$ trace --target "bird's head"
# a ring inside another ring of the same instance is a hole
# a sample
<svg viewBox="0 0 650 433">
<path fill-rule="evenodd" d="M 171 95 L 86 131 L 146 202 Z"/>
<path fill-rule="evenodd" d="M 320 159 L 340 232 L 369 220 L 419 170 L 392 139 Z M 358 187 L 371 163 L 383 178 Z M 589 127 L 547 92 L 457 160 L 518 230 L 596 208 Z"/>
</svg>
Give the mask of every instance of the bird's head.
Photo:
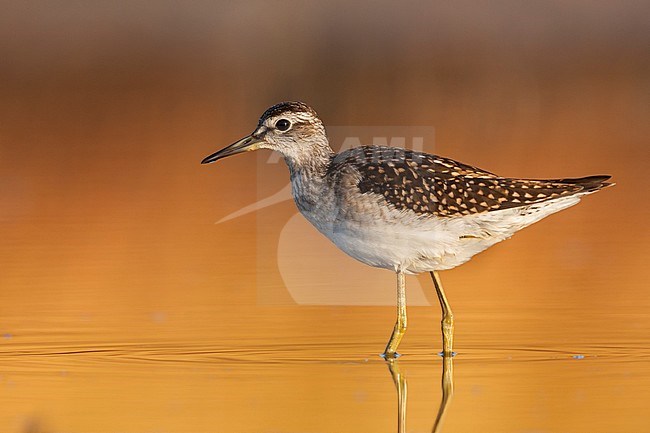
<svg viewBox="0 0 650 433">
<path fill-rule="evenodd" d="M 277 151 L 282 154 L 290 168 L 298 167 L 328 158 L 332 153 L 322 122 L 312 108 L 301 102 L 284 102 L 268 108 L 261 117 L 257 126 L 253 133 L 230 145 L 204 158 L 202 164 L 210 163 L 222 158 L 240 153 L 261 149 L 268 149 Z"/>
</svg>

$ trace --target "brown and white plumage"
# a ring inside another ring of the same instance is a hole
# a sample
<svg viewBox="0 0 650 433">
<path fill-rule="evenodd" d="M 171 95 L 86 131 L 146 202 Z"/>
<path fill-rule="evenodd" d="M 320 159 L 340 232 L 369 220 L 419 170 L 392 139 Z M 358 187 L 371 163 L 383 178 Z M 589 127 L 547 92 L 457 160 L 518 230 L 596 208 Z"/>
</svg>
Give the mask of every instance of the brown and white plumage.
<svg viewBox="0 0 650 433">
<path fill-rule="evenodd" d="M 450 269 L 464 263 L 477 253 L 511 236 L 517 231 L 549 215 L 578 203 L 581 197 L 612 185 L 606 182 L 611 176 L 593 176 L 571 179 L 532 180 L 500 177 L 490 172 L 443 157 L 394 147 L 363 146 L 335 154 L 330 147 L 324 126 L 313 109 L 301 102 L 285 102 L 269 108 L 262 116 L 255 131 L 249 136 L 205 158 L 202 163 L 208 163 L 229 155 L 262 148 L 278 151 L 284 158 L 289 168 L 293 197 L 300 212 L 321 232 L 347 254 L 366 264 L 395 271 L 398 275 L 400 317 L 385 353 L 389 357 L 394 356 L 406 324 L 403 274 Z M 453 325 L 450 309 L 438 281 L 433 278 L 443 307 L 444 354 L 450 354 Z"/>
<path fill-rule="evenodd" d="M 593 176 L 575 179 L 540 180 L 503 178 L 487 171 L 446 158 L 421 152 L 391 147 L 363 146 L 343 152 L 332 159 L 327 172 L 329 177 L 335 177 L 346 165 L 354 167 L 364 175 L 359 179 L 358 188 L 361 193 L 376 193 L 384 196 L 387 204 L 423 215 L 432 215 L 443 217 L 473 214 L 524 206 L 581 193 L 592 192 L 609 185 L 606 181 L 610 176 Z"/>
<path fill-rule="evenodd" d="M 606 187 L 608 176 L 595 176 L 577 179 L 537 180 L 503 178 L 484 170 L 434 155 L 397 148 L 374 146 L 364 146 L 348 150 L 332 157 L 325 174 L 326 189 L 332 192 L 332 197 L 326 192 L 319 196 L 328 199 L 305 210 L 306 216 L 343 250 L 357 259 L 372 266 L 390 269 L 401 269 L 408 273 L 449 269 L 468 261 L 472 256 L 546 216 L 577 203 L 581 196 Z M 321 208 L 330 199 L 333 203 Z"/>
</svg>

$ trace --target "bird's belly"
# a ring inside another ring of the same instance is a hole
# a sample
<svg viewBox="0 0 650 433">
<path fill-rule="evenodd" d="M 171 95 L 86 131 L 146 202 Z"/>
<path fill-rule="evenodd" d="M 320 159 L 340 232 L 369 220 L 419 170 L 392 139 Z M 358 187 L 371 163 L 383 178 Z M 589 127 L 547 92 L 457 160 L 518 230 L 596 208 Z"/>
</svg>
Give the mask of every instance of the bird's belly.
<svg viewBox="0 0 650 433">
<path fill-rule="evenodd" d="M 332 218 L 327 218 L 317 211 L 311 211 L 300 209 L 303 216 L 316 228 L 341 250 L 350 256 L 370 266 L 384 268 L 393 270 L 398 262 L 399 253 L 393 248 L 395 242 L 391 242 L 390 238 L 394 239 L 394 236 L 385 234 L 381 236 L 382 231 L 368 224 L 364 225 L 343 221 L 338 221 Z"/>
<path fill-rule="evenodd" d="M 441 224 L 431 224 L 431 222 L 415 222 L 416 230 L 413 225 L 387 224 L 366 222 L 362 224 L 348 221 L 334 223 L 329 230 L 323 232 L 336 246 L 350 256 L 370 266 L 394 270 L 400 269 L 408 273 L 418 273 L 428 271 L 450 269 L 467 261 L 475 254 L 485 248 L 468 248 L 468 243 L 460 240 L 458 235 Z"/>
<path fill-rule="evenodd" d="M 370 266 L 394 270 L 401 268 L 405 261 L 417 254 L 408 241 L 402 239 L 398 239 L 394 234 L 386 233 L 380 230 L 373 230 L 373 227 L 338 227 L 330 233 L 326 235 L 336 246 L 350 256 Z"/>
<path fill-rule="evenodd" d="M 383 219 L 358 221 L 348 219 L 335 222 L 329 232 L 324 232 L 339 248 L 354 258 L 371 266 L 390 269 L 401 269 L 408 273 L 451 269 L 464 263 L 491 246 L 510 237 L 517 231 L 537 221 L 550 214 L 578 203 L 579 197 L 569 197 L 520 208 L 510 209 L 480 214 L 470 217 L 424 219 L 399 215 L 394 220 L 400 223 L 388 223 Z"/>
<path fill-rule="evenodd" d="M 345 208 L 336 213 L 326 210 L 328 208 L 300 209 L 304 216 L 339 248 L 350 256 L 370 266 L 393 270 L 400 269 L 408 273 L 418 273 L 427 271 L 451 269 L 466 262 L 478 253 L 507 238 L 522 228 L 535 222 L 547 215 L 575 204 L 580 198 L 571 197 L 522 208 L 509 209 L 479 214 L 469 217 L 447 218 L 422 218 L 415 215 L 390 209 L 375 209 L 375 212 L 345 212 Z"/>
</svg>

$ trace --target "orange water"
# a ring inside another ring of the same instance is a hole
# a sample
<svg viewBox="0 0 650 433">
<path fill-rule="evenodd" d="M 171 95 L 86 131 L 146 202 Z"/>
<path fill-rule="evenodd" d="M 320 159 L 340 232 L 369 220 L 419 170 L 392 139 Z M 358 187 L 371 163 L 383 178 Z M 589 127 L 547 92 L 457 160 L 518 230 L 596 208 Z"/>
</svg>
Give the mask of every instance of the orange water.
<svg viewBox="0 0 650 433">
<path fill-rule="evenodd" d="M 16 6 L 0 16 L 0 204 L 0 433 L 396 432 L 397 392 L 388 368 L 380 356 L 394 323 L 394 276 L 388 271 L 370 269 L 341 254 L 298 216 L 292 202 L 284 200 L 219 224 L 214 223 L 283 189 L 288 181 L 284 164 L 268 163 L 269 154 L 243 155 L 204 168 L 201 158 L 251 131 L 264 107 L 281 99 L 303 99 L 316 106 L 327 125 L 380 125 L 433 126 L 436 134 L 425 136 L 425 148 L 508 176 L 547 177 L 612 173 L 617 184 L 495 246 L 460 268 L 441 274 L 456 320 L 456 356 L 453 363 L 454 394 L 445 412 L 443 432 L 650 432 L 650 276 L 648 168 L 648 59 L 639 5 L 559 4 L 546 13 L 525 7 L 434 6 L 416 11 L 323 4 L 303 6 L 304 21 L 291 23 L 281 4 L 260 2 L 250 9 L 207 4 L 182 7 L 166 2 L 136 6 L 122 8 L 87 5 L 34 8 Z M 432 431 L 441 398 L 439 310 L 428 278 L 408 277 L 409 330 L 401 347 L 400 370 L 408 384 L 406 432 Z"/>
</svg>

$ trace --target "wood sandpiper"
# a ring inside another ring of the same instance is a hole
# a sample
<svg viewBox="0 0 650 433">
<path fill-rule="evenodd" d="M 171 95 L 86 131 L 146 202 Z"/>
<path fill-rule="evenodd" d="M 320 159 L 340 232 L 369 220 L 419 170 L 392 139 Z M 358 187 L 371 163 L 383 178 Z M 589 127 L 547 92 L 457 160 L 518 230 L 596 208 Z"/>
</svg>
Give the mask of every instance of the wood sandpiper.
<svg viewBox="0 0 650 433">
<path fill-rule="evenodd" d="M 314 110 L 302 102 L 283 102 L 265 110 L 252 134 L 205 158 L 201 163 L 206 164 L 231 155 L 259 149 L 270 149 L 280 153 L 289 167 L 293 198 L 301 214 L 339 248 L 352 257 L 368 265 L 394 271 L 397 276 L 397 320 L 383 356 L 390 359 L 399 356 L 397 350 L 407 327 L 405 274 L 430 273 L 442 310 L 443 356 L 452 356 L 454 319 L 437 271 L 451 269 L 466 262 L 474 255 L 497 243 L 510 237 L 517 231 L 551 214 L 577 204 L 582 196 L 598 191 L 614 184 L 606 182 L 611 176 L 602 175 L 579 178 L 540 180 L 504 178 L 487 171 L 439 156 L 395 147 L 365 146 L 350 149 L 337 154 L 330 147 L 324 126 Z"/>
</svg>

